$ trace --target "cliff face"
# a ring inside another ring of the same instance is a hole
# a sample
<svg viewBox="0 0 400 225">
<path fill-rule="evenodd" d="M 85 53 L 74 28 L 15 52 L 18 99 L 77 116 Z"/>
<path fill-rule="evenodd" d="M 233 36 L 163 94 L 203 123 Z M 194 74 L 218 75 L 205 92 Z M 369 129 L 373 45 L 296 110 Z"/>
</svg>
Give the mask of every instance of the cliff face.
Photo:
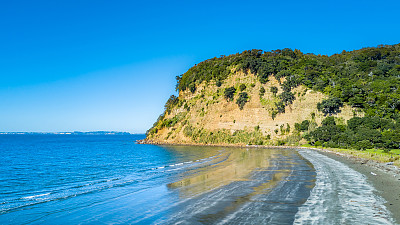
<svg viewBox="0 0 400 225">
<path fill-rule="evenodd" d="M 249 71 L 246 73 L 233 67 L 229 74 L 222 84 L 218 87 L 215 81 L 198 83 L 195 92 L 188 90 L 180 91 L 178 98 L 166 107 L 166 111 L 148 132 L 146 140 L 150 142 L 176 144 L 222 144 L 245 145 L 249 144 L 266 145 L 275 145 L 280 144 L 297 145 L 305 142 L 302 138 L 302 133 L 294 128 L 307 119 L 310 123 L 307 129 L 314 129 L 325 117 L 322 112 L 317 110 L 317 104 L 328 97 L 323 94 L 310 89 L 301 84 L 290 91 L 295 97 L 293 101 L 285 106 L 284 112 L 276 113 L 277 104 L 281 101 L 278 96 L 283 92 L 282 85 L 286 78 L 278 80 L 271 75 L 266 83 L 261 83 L 257 76 Z M 340 108 L 341 112 L 334 115 L 338 124 L 343 123 L 355 115 L 357 111 L 347 105 Z M 243 91 L 249 96 L 242 109 L 238 106 L 237 101 Z M 226 98 L 225 89 L 235 86 L 235 91 L 231 100 Z M 273 93 L 271 87 L 277 87 L 277 93 Z"/>
</svg>

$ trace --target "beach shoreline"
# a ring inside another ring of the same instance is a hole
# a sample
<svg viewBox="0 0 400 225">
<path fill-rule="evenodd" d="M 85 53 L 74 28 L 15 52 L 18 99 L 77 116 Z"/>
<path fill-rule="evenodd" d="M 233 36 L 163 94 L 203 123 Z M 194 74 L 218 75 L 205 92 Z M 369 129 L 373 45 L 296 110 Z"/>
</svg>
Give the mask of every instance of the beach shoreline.
<svg viewBox="0 0 400 225">
<path fill-rule="evenodd" d="M 344 164 L 367 177 L 368 181 L 374 186 L 377 191 L 377 195 L 381 196 L 386 201 L 385 205 L 390 212 L 397 223 L 400 221 L 400 204 L 400 168 L 389 162 L 380 162 L 376 160 L 364 158 L 350 154 L 337 151 L 334 149 L 314 148 L 310 147 L 290 146 L 276 146 L 254 145 L 223 144 L 212 144 L 180 143 L 157 142 L 145 140 L 140 140 L 137 144 L 150 144 L 164 146 L 193 146 L 216 147 L 226 147 L 249 148 L 261 148 L 266 149 L 270 148 L 291 149 L 304 149 L 313 150 L 318 152 Z"/>
<path fill-rule="evenodd" d="M 382 163 L 371 160 L 367 160 L 362 158 L 358 158 L 352 155 L 348 155 L 328 150 L 324 150 L 318 149 L 317 151 L 333 159 L 343 163 L 358 172 L 366 176 L 369 182 L 374 186 L 377 191 L 377 195 L 381 196 L 386 202 L 385 205 L 392 214 L 397 223 L 400 223 L 400 170 L 398 167 L 391 165 L 387 165 L 387 163 Z"/>
</svg>

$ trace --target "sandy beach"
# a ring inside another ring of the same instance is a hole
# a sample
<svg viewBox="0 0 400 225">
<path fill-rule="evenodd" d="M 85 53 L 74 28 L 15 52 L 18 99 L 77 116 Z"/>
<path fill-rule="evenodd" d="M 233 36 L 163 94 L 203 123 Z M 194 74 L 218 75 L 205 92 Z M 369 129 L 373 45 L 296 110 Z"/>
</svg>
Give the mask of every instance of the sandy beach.
<svg viewBox="0 0 400 225">
<path fill-rule="evenodd" d="M 253 146 L 218 145 L 206 145 L 209 146 L 220 146 L 244 148 L 271 148 L 294 149 L 306 149 L 313 150 L 340 162 L 343 163 L 356 171 L 366 176 L 368 180 L 377 190 L 377 195 L 382 197 L 386 201 L 385 205 L 392 214 L 398 224 L 400 221 L 400 169 L 391 163 L 383 163 L 371 160 L 360 158 L 352 155 L 325 149 L 303 147 L 283 146 L 259 146 L 251 145 Z M 150 144 L 163 145 L 174 145 L 176 144 L 164 143 L 152 143 Z M 203 146 L 199 144 L 186 144 L 186 146 Z M 181 145 L 180 143 L 175 145 Z"/>
<path fill-rule="evenodd" d="M 372 160 L 368 160 L 357 158 L 353 156 L 335 152 L 327 150 L 319 150 L 317 151 L 327 156 L 343 163 L 347 165 L 351 168 L 365 175 L 377 190 L 376 194 L 382 197 L 387 201 L 385 205 L 390 211 L 398 224 L 400 221 L 400 170 L 398 167 L 384 163 L 380 163 Z"/>
</svg>

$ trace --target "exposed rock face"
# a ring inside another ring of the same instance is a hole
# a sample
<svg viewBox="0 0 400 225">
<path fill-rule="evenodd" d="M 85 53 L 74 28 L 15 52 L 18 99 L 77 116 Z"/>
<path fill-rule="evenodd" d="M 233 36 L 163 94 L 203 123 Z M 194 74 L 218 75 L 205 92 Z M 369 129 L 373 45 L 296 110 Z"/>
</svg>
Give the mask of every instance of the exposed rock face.
<svg viewBox="0 0 400 225">
<path fill-rule="evenodd" d="M 269 81 L 262 85 L 254 74 L 233 70 L 229 76 L 220 87 L 213 82 L 199 84 L 194 94 L 188 90 L 180 92 L 177 103 L 164 113 L 164 117 L 158 121 L 148 133 L 146 141 L 156 143 L 183 144 L 232 144 L 239 145 L 254 144 L 273 145 L 286 143 L 296 145 L 302 142 L 300 133 L 295 130 L 295 123 L 301 123 L 304 119 L 320 124 L 324 116 L 317 108 L 317 103 L 326 98 L 322 93 L 313 91 L 301 85 L 291 91 L 296 99 L 285 107 L 285 112 L 273 115 L 277 108 L 275 103 L 279 102 L 278 95 L 283 92 L 280 83 L 274 76 L 269 76 Z M 355 111 L 346 104 L 336 116 L 338 123 L 343 123 L 354 116 Z M 248 92 L 249 99 L 241 110 L 236 102 L 241 92 Z M 224 89 L 233 86 L 237 89 L 231 102 L 224 97 Z M 271 87 L 275 87 L 279 90 L 275 95 L 271 91 Z M 243 91 L 239 90 L 242 83 L 247 87 Z M 265 91 L 264 95 L 259 93 L 262 86 Z"/>
</svg>

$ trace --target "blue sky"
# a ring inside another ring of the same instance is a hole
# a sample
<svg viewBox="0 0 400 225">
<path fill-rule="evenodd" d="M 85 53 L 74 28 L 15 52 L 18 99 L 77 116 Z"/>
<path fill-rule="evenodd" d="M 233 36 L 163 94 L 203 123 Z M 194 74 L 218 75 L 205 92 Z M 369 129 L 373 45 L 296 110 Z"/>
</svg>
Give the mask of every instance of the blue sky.
<svg viewBox="0 0 400 225">
<path fill-rule="evenodd" d="M 332 54 L 382 44 L 395 44 L 400 42 L 399 15 L 400 1 L 210 1 L 67 1 L 14 1 L 0 2 L 0 131 L 73 131 L 110 130 L 136 132 L 145 132 L 163 111 L 163 105 L 170 95 L 175 93 L 175 76 L 183 73 L 196 63 L 215 56 L 232 54 L 249 49 L 275 50 L 288 47 L 318 54 Z"/>
</svg>

